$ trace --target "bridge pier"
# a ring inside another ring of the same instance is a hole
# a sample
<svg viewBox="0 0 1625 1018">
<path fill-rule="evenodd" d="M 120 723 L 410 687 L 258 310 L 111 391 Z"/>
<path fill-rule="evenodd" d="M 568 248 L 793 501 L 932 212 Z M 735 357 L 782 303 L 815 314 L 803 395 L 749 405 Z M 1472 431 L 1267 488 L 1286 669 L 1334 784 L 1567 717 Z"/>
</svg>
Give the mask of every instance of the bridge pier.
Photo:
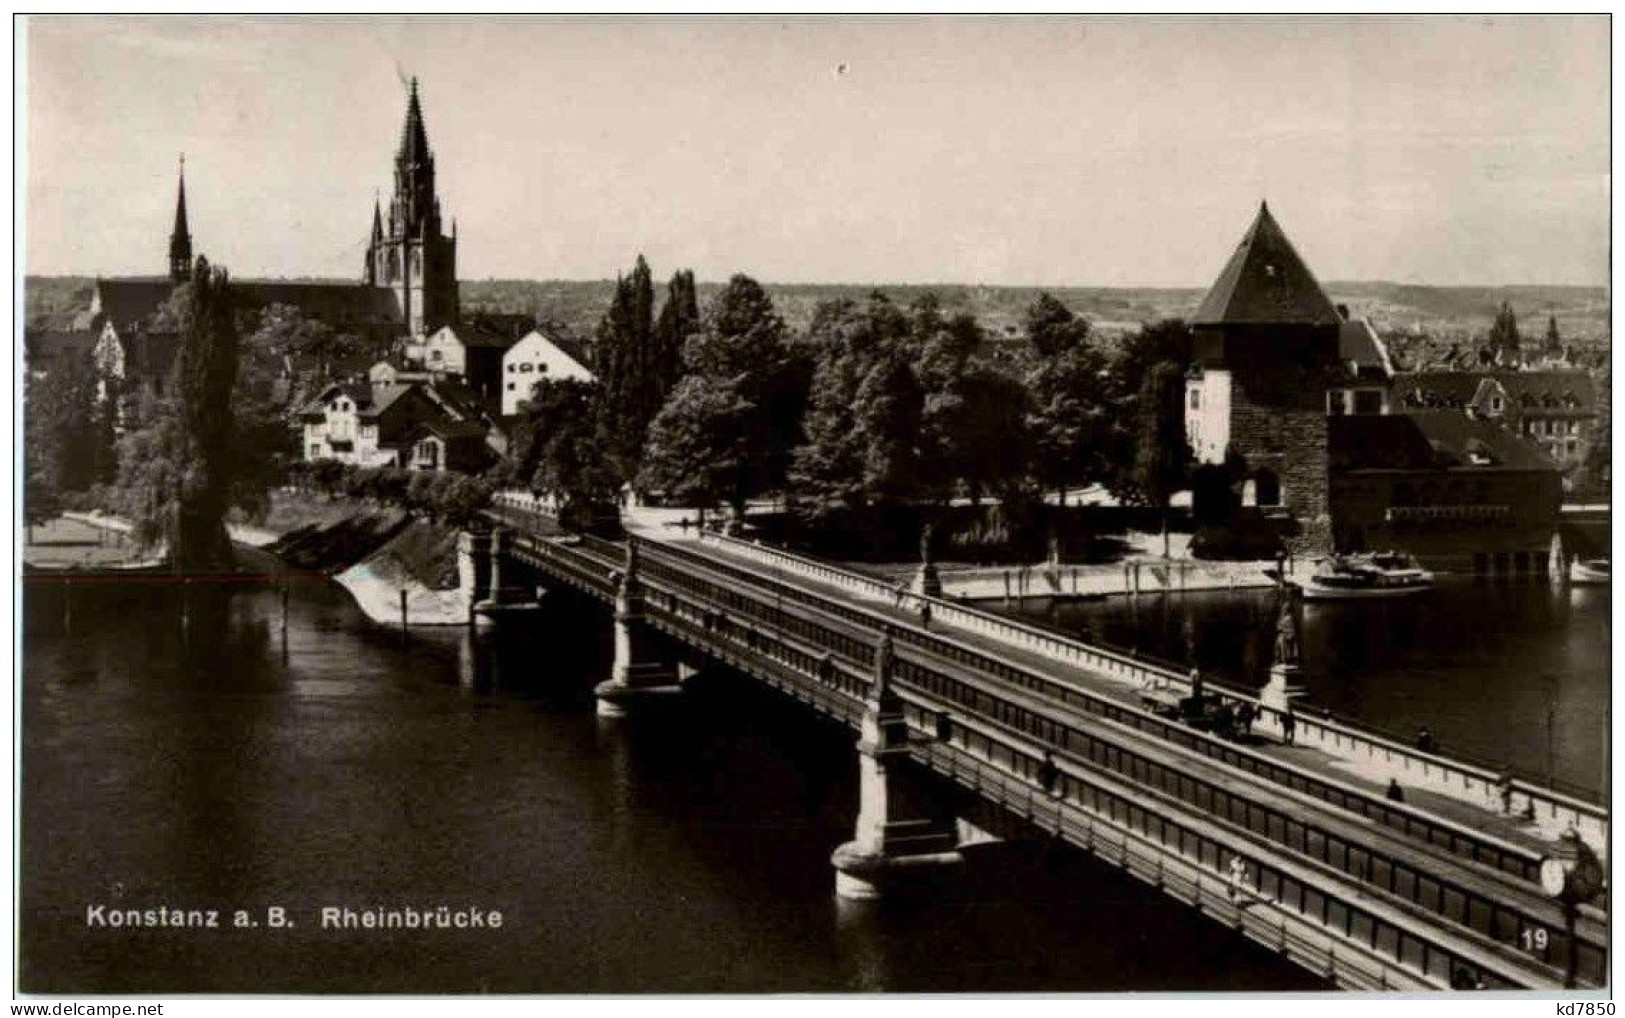
<svg viewBox="0 0 1625 1018">
<path fill-rule="evenodd" d="M 957 829 L 954 814 L 909 771 L 907 756 L 908 730 L 899 698 L 889 685 L 893 651 L 889 633 L 876 653 L 874 679 L 866 700 L 859 740 L 860 807 L 853 840 L 838 846 L 830 858 L 836 873 L 835 889 L 839 898 L 870 899 L 922 882 L 934 875 L 963 864 L 963 857 L 957 849 Z"/>
<path fill-rule="evenodd" d="M 1566 546 L 1560 528 L 1554 529 L 1549 548 L 1547 569 L 1549 579 L 1554 585 L 1567 586 L 1570 578 L 1570 569 Z"/>
<path fill-rule="evenodd" d="M 659 655 L 651 640 L 652 632 L 643 622 L 644 598 L 638 571 L 638 543 L 636 537 L 628 537 L 627 567 L 620 579 L 615 601 L 614 630 L 615 653 L 610 679 L 597 685 L 594 690 L 598 716 L 611 717 L 623 716 L 638 705 L 664 700 L 681 692 L 677 669 Z"/>
<path fill-rule="evenodd" d="M 465 531 L 458 533 L 457 546 L 458 589 L 465 616 L 471 626 L 476 620 L 475 606 L 479 602 L 482 588 L 491 586 L 491 567 L 495 561 L 492 538 L 489 534 Z"/>
</svg>

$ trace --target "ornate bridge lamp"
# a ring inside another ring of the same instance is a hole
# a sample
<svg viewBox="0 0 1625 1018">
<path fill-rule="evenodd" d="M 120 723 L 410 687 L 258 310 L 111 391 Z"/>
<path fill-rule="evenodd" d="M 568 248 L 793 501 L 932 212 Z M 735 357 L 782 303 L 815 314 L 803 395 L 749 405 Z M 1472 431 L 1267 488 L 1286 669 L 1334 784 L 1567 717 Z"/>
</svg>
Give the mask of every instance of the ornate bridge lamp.
<svg viewBox="0 0 1625 1018">
<path fill-rule="evenodd" d="M 1578 946 L 1575 933 L 1579 905 L 1594 898 L 1603 889 L 1606 873 L 1598 857 L 1571 826 L 1560 838 L 1553 852 L 1542 860 L 1539 872 L 1542 889 L 1563 906 L 1568 942 L 1564 984 L 1566 989 L 1577 986 Z"/>
</svg>

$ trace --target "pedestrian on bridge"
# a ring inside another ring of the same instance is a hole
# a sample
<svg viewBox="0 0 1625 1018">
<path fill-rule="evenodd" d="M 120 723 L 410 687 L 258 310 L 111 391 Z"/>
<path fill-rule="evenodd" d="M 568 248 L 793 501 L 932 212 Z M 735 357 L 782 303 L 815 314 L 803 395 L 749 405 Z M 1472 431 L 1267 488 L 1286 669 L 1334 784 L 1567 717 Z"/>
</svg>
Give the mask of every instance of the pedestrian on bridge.
<svg viewBox="0 0 1625 1018">
<path fill-rule="evenodd" d="M 1431 754 L 1437 752 L 1437 744 L 1435 739 L 1429 728 L 1424 726 L 1419 730 L 1416 741 L 1417 748 L 1422 752 Z"/>
<path fill-rule="evenodd" d="M 1037 774 L 1039 782 L 1046 794 L 1055 794 L 1056 785 L 1059 774 L 1058 768 L 1051 752 L 1046 751 Z"/>
<path fill-rule="evenodd" d="M 1404 792 L 1397 779 L 1391 778 L 1386 793 L 1386 798 L 1390 801 L 1403 803 L 1405 800 Z"/>
<path fill-rule="evenodd" d="M 1289 706 L 1281 715 L 1281 724 L 1284 743 L 1289 746 L 1295 744 L 1295 730 L 1296 724 L 1295 717 Z"/>
<path fill-rule="evenodd" d="M 929 630 L 931 621 L 931 604 L 922 597 L 919 610 L 922 629 Z"/>
</svg>

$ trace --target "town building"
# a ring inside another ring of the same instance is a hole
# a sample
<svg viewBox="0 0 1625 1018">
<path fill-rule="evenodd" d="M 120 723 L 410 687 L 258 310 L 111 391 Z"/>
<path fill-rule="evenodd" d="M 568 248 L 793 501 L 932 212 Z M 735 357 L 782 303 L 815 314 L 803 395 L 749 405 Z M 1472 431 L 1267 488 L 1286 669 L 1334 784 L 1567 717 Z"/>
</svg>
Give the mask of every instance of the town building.
<svg viewBox="0 0 1625 1018">
<path fill-rule="evenodd" d="M 472 322 L 467 325 L 441 327 L 407 352 L 409 366 L 426 370 L 436 376 L 451 376 L 461 380 L 482 399 L 494 407 L 500 402 L 504 355 L 515 342 L 514 334 L 493 330 Z"/>
<path fill-rule="evenodd" d="M 1339 358 L 1344 368 L 1344 377 L 1327 392 L 1327 413 L 1332 416 L 1386 414 L 1391 412 L 1390 389 L 1395 370 L 1386 345 L 1367 319 L 1350 317 L 1346 306 L 1341 304 L 1336 306 L 1342 321 L 1339 327 Z"/>
<path fill-rule="evenodd" d="M 586 355 L 572 343 L 557 337 L 550 336 L 539 329 L 534 329 L 504 352 L 502 362 L 501 414 L 505 417 L 519 413 L 520 404 L 530 399 L 537 383 L 544 381 L 562 381 L 571 380 L 589 383 L 596 381 L 594 374 L 585 366 Z"/>
<path fill-rule="evenodd" d="M 1242 477 L 1238 525 L 1268 526 L 1290 515 L 1289 546 L 1300 552 L 1402 549 L 1437 567 L 1503 573 L 1543 571 L 1563 491 L 1559 466 L 1584 459 L 1587 423 L 1596 417 L 1591 381 L 1581 372 L 1500 370 L 1396 375 L 1386 346 L 1371 326 L 1330 302 L 1265 205 L 1193 317 L 1194 361 L 1186 375 L 1186 434 L 1199 464 L 1229 464 Z"/>
<path fill-rule="evenodd" d="M 369 246 L 364 263 L 363 278 L 366 286 L 387 289 L 393 296 L 402 322 L 412 336 L 423 335 L 458 321 L 455 220 L 451 237 L 443 234 L 440 205 L 435 190 L 435 160 L 429 145 L 415 76 L 411 82 L 406 121 L 395 161 L 395 185 L 387 228 L 376 200 Z"/>
<path fill-rule="evenodd" d="M 1544 572 L 1563 494 L 1558 469 L 1540 450 L 1487 420 L 1448 410 L 1423 410 L 1384 416 L 1344 416 L 1330 420 L 1330 501 L 1335 547 L 1341 551 L 1401 549 L 1414 554 L 1427 567 L 1460 572 L 1511 574 Z"/>
<path fill-rule="evenodd" d="M 1589 451 L 1598 418 L 1596 389 L 1590 375 L 1580 370 L 1494 370 L 1486 371 L 1437 371 L 1404 373 L 1395 378 L 1392 397 L 1403 412 L 1447 410 L 1495 424 L 1541 448 L 1565 472 L 1582 465 Z"/>
<path fill-rule="evenodd" d="M 1344 320 L 1272 216 L 1265 203 L 1192 317 L 1194 359 L 1186 379 L 1186 433 L 1198 462 L 1219 464 L 1232 455 L 1241 457 L 1247 493 L 1245 504 L 1277 508 L 1297 521 L 1292 545 L 1301 551 L 1325 548 L 1330 542 L 1327 445 L 1328 392 L 1350 386 L 1349 373 L 1341 357 Z"/>
<path fill-rule="evenodd" d="M 421 382 L 366 384 L 354 382 L 330 383 L 298 410 L 304 460 L 334 459 L 347 464 L 368 467 L 393 466 L 424 470 L 458 469 L 476 472 L 490 465 L 496 456 L 489 439 L 496 422 L 470 390 L 453 380 Z"/>
<path fill-rule="evenodd" d="M 458 321 L 455 224 L 449 237 L 442 232 L 440 206 L 435 190 L 435 164 L 425 128 L 416 80 L 412 79 L 402 136 L 395 158 L 395 185 L 387 228 L 376 200 L 371 235 L 360 283 L 270 281 L 234 278 L 231 289 L 241 311 L 254 313 L 276 305 L 293 307 L 337 330 L 383 344 L 405 335 L 420 336 Z M 194 239 L 189 226 L 183 161 L 178 183 L 174 223 L 169 241 L 167 273 L 160 276 L 96 279 L 90 305 L 73 322 L 72 334 L 93 334 L 98 364 L 122 365 L 117 380 L 125 393 L 160 391 L 173 369 L 175 321 L 164 309 L 177 287 L 191 276 Z M 492 393 L 499 368 L 493 368 Z"/>
</svg>

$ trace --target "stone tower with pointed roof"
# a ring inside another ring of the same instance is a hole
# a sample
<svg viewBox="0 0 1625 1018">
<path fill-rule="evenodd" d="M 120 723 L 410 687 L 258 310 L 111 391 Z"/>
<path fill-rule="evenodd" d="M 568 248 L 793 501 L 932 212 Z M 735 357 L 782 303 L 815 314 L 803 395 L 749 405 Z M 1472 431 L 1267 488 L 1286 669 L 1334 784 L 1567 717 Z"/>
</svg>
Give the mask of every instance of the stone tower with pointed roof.
<svg viewBox="0 0 1625 1018">
<path fill-rule="evenodd" d="M 1343 319 L 1269 211 L 1266 202 L 1193 316 L 1194 358 L 1186 384 L 1186 431 L 1198 463 L 1222 463 L 1233 453 L 1245 463 L 1244 503 L 1277 508 L 1295 517 L 1300 529 L 1294 544 L 1301 551 L 1324 549 L 1330 544 L 1326 391 L 1339 375 L 1339 332 Z"/>
<path fill-rule="evenodd" d="M 371 238 L 363 274 L 367 284 L 390 288 L 396 295 L 404 322 L 413 335 L 424 335 L 458 320 L 458 298 L 456 278 L 456 239 L 443 234 L 440 207 L 435 192 L 435 162 L 429 145 L 419 98 L 417 78 L 411 80 L 407 113 L 395 161 L 394 193 L 386 221 L 376 200 Z"/>
<path fill-rule="evenodd" d="M 189 278 L 191 272 L 192 252 L 192 239 L 189 231 L 186 204 L 184 170 L 184 155 L 180 161 L 177 203 L 174 226 L 169 244 L 169 276 L 172 281 L 179 283 Z"/>
</svg>

